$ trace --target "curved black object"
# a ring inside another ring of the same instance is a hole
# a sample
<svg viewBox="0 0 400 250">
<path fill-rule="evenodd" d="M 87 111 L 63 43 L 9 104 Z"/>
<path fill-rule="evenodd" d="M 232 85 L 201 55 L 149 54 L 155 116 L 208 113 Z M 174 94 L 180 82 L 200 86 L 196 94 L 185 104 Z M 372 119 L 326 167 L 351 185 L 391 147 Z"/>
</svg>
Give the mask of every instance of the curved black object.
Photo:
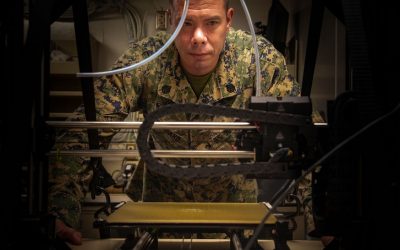
<svg viewBox="0 0 400 250">
<path fill-rule="evenodd" d="M 271 176 L 272 177 L 282 175 L 282 169 L 287 168 L 288 162 L 279 162 L 279 160 L 286 156 L 289 150 L 288 148 L 283 148 L 278 150 L 273 157 L 266 162 L 234 163 L 218 164 L 194 166 L 181 166 L 169 165 L 154 158 L 151 151 L 148 141 L 150 131 L 155 121 L 164 116 L 176 113 L 188 113 L 205 114 L 219 116 L 239 118 L 242 121 L 248 121 L 261 122 L 267 124 L 281 124 L 299 126 L 303 126 L 312 125 L 311 117 L 301 115 L 262 111 L 258 110 L 248 110 L 217 106 L 193 104 L 173 104 L 163 106 L 153 112 L 148 114 L 139 129 L 137 140 L 138 149 L 141 157 L 147 165 L 150 170 L 165 176 L 188 179 L 211 176 L 219 176 L 239 174 L 259 174 Z"/>
</svg>

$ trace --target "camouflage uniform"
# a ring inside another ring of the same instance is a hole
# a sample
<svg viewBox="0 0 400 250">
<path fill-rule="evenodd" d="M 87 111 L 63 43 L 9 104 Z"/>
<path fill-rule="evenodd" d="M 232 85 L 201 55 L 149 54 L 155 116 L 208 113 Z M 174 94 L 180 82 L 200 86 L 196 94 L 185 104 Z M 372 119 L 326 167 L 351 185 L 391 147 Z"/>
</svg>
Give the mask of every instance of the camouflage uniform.
<svg viewBox="0 0 400 250">
<path fill-rule="evenodd" d="M 186 78 L 180 65 L 177 50 L 173 44 L 160 56 L 151 62 L 135 70 L 117 75 L 102 77 L 95 80 L 95 89 L 97 120 L 122 120 L 131 112 L 141 110 L 145 115 L 164 105 L 174 103 L 193 103 L 213 105 L 220 105 L 244 109 L 248 107 L 251 95 L 255 95 L 255 62 L 251 36 L 244 32 L 231 29 L 227 35 L 225 46 L 215 70 L 201 94 L 197 97 Z M 194 179 L 189 181 L 166 177 L 143 169 L 146 174 L 144 192 L 144 201 L 252 202 L 256 202 L 257 189 L 256 180 L 246 179 L 240 175 Z M 55 212 L 71 226 L 76 226 L 79 218 L 79 200 L 83 198 L 84 190 L 77 183 L 82 184 L 89 179 L 90 173 L 84 169 L 79 161 L 65 163 L 65 158 L 54 164 L 50 177 L 55 184 L 50 193 L 50 209 Z M 224 150 L 232 149 L 235 139 L 234 132 L 227 130 L 213 131 L 212 130 L 156 130 L 151 133 L 155 148 L 168 149 L 200 149 Z M 258 45 L 260 50 L 262 95 L 276 96 L 299 95 L 300 87 L 289 74 L 283 56 L 265 39 L 259 36 Z M 117 61 L 113 68 L 129 65 L 148 57 L 160 48 L 167 41 L 169 34 L 159 33 L 137 43 L 127 50 Z M 199 115 L 176 114 L 162 118 L 166 121 L 232 121 L 232 118 Z M 142 188 L 139 178 L 135 178 L 128 189 L 129 196 L 135 200 L 140 199 Z M 174 163 L 182 165 L 195 164 L 204 159 L 174 159 Z M 103 131 L 101 134 L 107 142 L 116 131 Z M 71 145 L 64 144 L 59 146 L 71 148 Z"/>
</svg>

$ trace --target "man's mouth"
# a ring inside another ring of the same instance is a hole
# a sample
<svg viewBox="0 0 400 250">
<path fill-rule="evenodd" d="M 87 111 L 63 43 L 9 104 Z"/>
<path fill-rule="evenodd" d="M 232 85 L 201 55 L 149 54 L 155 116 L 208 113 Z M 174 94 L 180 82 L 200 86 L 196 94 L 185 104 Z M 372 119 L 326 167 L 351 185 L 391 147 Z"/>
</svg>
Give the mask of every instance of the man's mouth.
<svg viewBox="0 0 400 250">
<path fill-rule="evenodd" d="M 190 53 L 191 56 L 195 58 L 201 59 L 206 57 L 211 55 L 208 53 Z"/>
</svg>

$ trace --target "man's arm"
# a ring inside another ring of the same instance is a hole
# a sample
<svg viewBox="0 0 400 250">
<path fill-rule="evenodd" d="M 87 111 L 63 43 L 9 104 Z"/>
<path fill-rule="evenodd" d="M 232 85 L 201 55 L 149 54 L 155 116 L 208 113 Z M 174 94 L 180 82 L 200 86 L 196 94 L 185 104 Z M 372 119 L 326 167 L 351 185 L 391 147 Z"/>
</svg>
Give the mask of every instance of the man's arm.
<svg viewBox="0 0 400 250">
<path fill-rule="evenodd" d="M 93 175 L 91 169 L 88 165 L 88 158 L 78 157 L 67 157 L 61 156 L 53 156 L 49 158 L 49 201 L 48 208 L 49 212 L 57 217 L 56 230 L 60 237 L 73 244 L 80 242 L 80 235 L 77 231 L 73 230 L 79 228 L 80 217 L 81 213 L 81 202 L 89 189 L 89 185 Z M 129 112 L 137 107 L 137 101 L 141 93 L 141 83 L 140 70 L 117 75 L 107 76 L 95 79 L 94 83 L 94 87 L 96 103 L 96 120 L 101 121 L 119 121 L 124 119 Z M 53 150 L 79 150 L 88 149 L 88 137 L 85 129 L 67 129 L 58 133 Z M 112 136 L 119 131 L 111 128 L 107 130 L 99 130 L 100 148 L 107 148 Z M 121 67 L 131 63 L 135 59 L 132 50 L 128 50 L 123 56 L 118 59 L 113 68 Z M 81 105 L 67 121 L 85 121 L 84 109 Z"/>
</svg>

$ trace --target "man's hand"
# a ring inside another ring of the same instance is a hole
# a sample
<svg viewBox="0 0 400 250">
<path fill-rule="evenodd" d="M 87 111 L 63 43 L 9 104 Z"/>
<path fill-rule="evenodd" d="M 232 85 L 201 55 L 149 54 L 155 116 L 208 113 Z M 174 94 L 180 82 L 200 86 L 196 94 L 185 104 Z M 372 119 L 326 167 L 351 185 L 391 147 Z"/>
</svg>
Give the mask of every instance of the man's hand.
<svg viewBox="0 0 400 250">
<path fill-rule="evenodd" d="M 71 228 L 64 224 L 61 220 L 57 219 L 56 218 L 55 226 L 56 236 L 62 240 L 63 240 L 73 245 L 81 245 L 82 243 L 82 237 L 81 233 Z"/>
</svg>

